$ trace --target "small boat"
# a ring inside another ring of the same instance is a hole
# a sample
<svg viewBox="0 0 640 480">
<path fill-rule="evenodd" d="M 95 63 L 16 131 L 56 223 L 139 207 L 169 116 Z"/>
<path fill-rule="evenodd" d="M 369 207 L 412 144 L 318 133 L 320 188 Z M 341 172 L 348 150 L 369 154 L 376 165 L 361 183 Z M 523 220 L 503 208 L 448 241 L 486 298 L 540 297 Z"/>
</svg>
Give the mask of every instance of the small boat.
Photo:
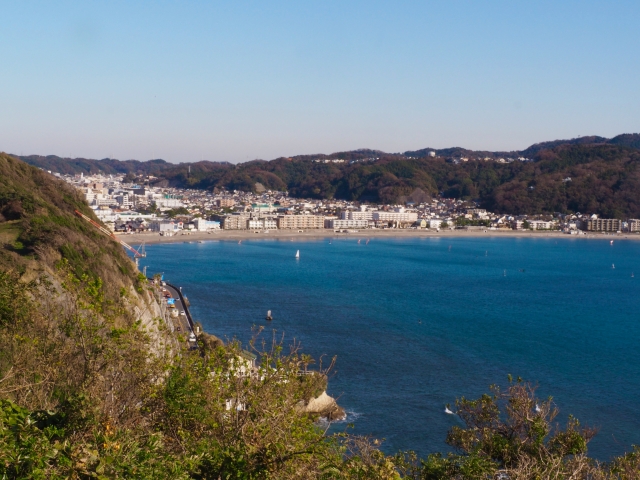
<svg viewBox="0 0 640 480">
<path fill-rule="evenodd" d="M 503 276 L 506 277 L 506 270 L 503 271 Z"/>
<path fill-rule="evenodd" d="M 240 241 L 239 239 L 238 244 L 241 244 L 241 240 Z"/>
<path fill-rule="evenodd" d="M 613 245 L 614 243 L 614 242 L 612 239 L 610 242 L 610 245 Z"/>
<path fill-rule="evenodd" d="M 447 414 L 453 415 L 455 413 L 449 409 L 448 406 L 446 406 L 444 412 Z"/>
<path fill-rule="evenodd" d="M 615 265 L 613 263 L 611 268 L 614 269 L 615 269 Z"/>
<path fill-rule="evenodd" d="M 537 413 L 541 413 L 541 409 L 539 405 L 536 402 L 535 407 L 535 412 Z"/>
<path fill-rule="evenodd" d="M 364 244 L 367 245 L 368 245 L 368 244 L 370 240 L 371 239 L 367 239 L 366 243 Z"/>
<path fill-rule="evenodd" d="M 631 274 L 631 278 L 634 278 L 634 274 L 633 271 Z"/>
<path fill-rule="evenodd" d="M 361 239 L 359 239 L 357 243 L 360 244 L 361 243 Z"/>
<path fill-rule="evenodd" d="M 295 256 L 296 259 L 299 259 L 300 257 L 300 252 L 298 249 Z"/>
<path fill-rule="evenodd" d="M 268 321 L 271 321 L 273 318 L 271 314 L 271 310 L 268 310 L 266 317 L 267 322 Z"/>
</svg>

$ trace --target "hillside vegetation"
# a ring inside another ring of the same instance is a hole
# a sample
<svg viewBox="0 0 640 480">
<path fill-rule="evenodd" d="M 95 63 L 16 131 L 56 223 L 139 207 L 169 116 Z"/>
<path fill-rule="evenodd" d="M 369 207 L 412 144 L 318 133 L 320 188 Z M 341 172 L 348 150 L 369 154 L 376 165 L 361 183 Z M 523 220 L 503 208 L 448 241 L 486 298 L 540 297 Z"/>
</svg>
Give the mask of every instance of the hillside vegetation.
<svg viewBox="0 0 640 480">
<path fill-rule="evenodd" d="M 397 154 L 368 150 L 280 158 L 270 161 L 256 160 L 235 165 L 208 161 L 177 165 L 158 160 L 146 162 L 109 160 L 63 159 L 56 157 L 22 157 L 28 162 L 42 168 L 62 173 L 127 173 L 132 180 L 137 176 L 152 175 L 157 177 L 152 183 L 157 185 L 213 190 L 220 189 L 254 191 L 257 183 L 273 190 L 287 190 L 293 197 L 393 203 L 411 201 L 421 202 L 435 195 L 477 201 L 483 206 L 499 213 L 528 214 L 554 213 L 595 213 L 608 217 L 626 218 L 640 216 L 638 195 L 640 134 L 624 134 L 611 139 L 595 136 L 539 143 L 519 152 L 480 152 L 457 148 L 435 150 L 437 158 L 428 157 L 429 148 Z M 535 162 L 515 162 L 506 164 L 475 159 L 519 156 L 530 158 Z M 462 156 L 473 160 L 457 164 L 448 161 Z M 312 160 L 343 159 L 345 163 L 323 163 Z"/>
<path fill-rule="evenodd" d="M 185 349 L 184 338 L 176 338 L 165 329 L 157 301 L 159 290 L 140 276 L 119 246 L 73 214 L 75 208 L 92 214 L 74 190 L 51 176 L 3 153 L 0 159 L 0 479 L 122 478 L 151 479 L 420 479 L 561 478 L 604 480 L 637 478 L 640 467 L 640 450 L 603 465 L 587 457 L 587 446 L 596 431 L 582 427 L 571 416 L 564 427 L 556 426 L 557 410 L 551 399 L 536 399 L 535 388 L 519 379 L 476 400 L 459 399 L 454 407 L 461 422 L 452 428 L 446 440 L 455 453 L 431 455 L 424 460 L 407 451 L 390 456 L 379 449 L 380 441 L 342 433 L 328 434 L 302 407 L 324 389 L 330 369 L 319 366 L 314 375 L 299 375 L 313 360 L 294 345 L 288 348 L 276 340 L 261 342 L 260 332 L 249 347 L 259 354 L 258 370 L 252 375 L 245 374 L 240 344 L 224 344 L 202 335 L 195 350 Z"/>
</svg>

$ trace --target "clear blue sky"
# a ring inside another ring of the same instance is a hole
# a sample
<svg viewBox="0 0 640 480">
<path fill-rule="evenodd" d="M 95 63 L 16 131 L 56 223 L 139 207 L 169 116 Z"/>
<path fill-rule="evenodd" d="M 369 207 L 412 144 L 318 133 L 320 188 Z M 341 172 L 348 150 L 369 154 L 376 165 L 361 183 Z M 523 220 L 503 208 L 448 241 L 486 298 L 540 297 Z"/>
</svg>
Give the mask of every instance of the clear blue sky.
<svg viewBox="0 0 640 480">
<path fill-rule="evenodd" d="M 539 141 L 593 134 L 607 136 L 640 131 L 640 1 L 479 1 L 347 1 L 236 1 L 179 2 L 89 1 L 77 2 L 4 2 L 0 3 L 0 150 L 18 154 L 51 154 L 97 158 L 164 158 L 170 161 L 225 160 L 234 162 L 307 153 L 330 152 L 367 147 L 392 152 L 429 147 L 461 146 L 476 149 L 520 149 Z"/>
</svg>

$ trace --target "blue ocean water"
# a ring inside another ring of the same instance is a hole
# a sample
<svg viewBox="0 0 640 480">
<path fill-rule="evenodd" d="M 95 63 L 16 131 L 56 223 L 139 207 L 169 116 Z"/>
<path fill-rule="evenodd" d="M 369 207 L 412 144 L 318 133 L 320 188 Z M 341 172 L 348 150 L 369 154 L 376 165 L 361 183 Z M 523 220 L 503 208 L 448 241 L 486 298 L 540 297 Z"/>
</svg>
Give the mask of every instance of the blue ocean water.
<svg viewBox="0 0 640 480">
<path fill-rule="evenodd" d="M 603 460 L 630 450 L 632 444 L 640 444 L 640 242 L 621 239 L 610 245 L 608 240 L 520 238 L 450 238 L 372 239 L 367 245 L 364 237 L 301 241 L 277 240 L 214 241 L 147 246 L 148 274 L 164 272 L 165 278 L 182 287 L 191 302 L 192 315 L 212 334 L 249 341 L 254 324 L 266 326 L 301 342 L 304 350 L 316 357 L 338 357 L 334 375 L 330 380 L 329 391 L 348 412 L 353 432 L 383 438 L 386 452 L 410 448 L 422 455 L 448 449 L 444 442 L 448 429 L 459 420 L 442 412 L 457 397 L 479 397 L 492 384 L 506 385 L 508 373 L 538 383 L 540 397 L 554 396 L 563 423 L 571 412 L 585 425 L 599 427 L 599 433 L 590 445 L 590 453 Z M 267 309 L 275 318 L 269 325 L 264 319 Z M 300 249 L 300 260 L 293 258 Z"/>
</svg>

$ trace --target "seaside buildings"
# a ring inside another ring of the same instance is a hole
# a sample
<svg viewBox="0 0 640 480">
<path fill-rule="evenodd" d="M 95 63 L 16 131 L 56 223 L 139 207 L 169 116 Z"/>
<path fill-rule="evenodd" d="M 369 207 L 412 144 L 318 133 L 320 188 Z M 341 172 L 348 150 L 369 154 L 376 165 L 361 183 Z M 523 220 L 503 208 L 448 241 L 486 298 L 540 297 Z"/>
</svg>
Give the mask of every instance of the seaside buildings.
<svg viewBox="0 0 640 480">
<path fill-rule="evenodd" d="M 610 219 L 595 218 L 587 220 L 587 231 L 606 232 L 615 232 L 622 231 L 622 221 L 617 219 Z"/>
<path fill-rule="evenodd" d="M 277 217 L 277 223 L 278 229 L 315 229 L 324 228 L 324 217 L 317 215 L 308 215 L 305 214 L 301 215 L 286 215 Z"/>
<path fill-rule="evenodd" d="M 398 205 L 380 204 L 367 204 L 337 199 L 302 199 L 290 197 L 287 192 L 276 191 L 246 192 L 234 190 L 210 191 L 154 186 L 151 176 L 145 185 L 124 183 L 124 175 L 69 175 L 53 174 L 80 189 L 96 216 L 115 231 L 128 232 L 150 231 L 165 234 L 173 234 L 186 230 L 198 231 L 225 230 L 290 230 L 331 229 L 337 231 L 370 229 L 471 229 L 494 230 L 509 229 L 524 230 L 559 230 L 569 234 L 579 234 L 587 232 L 624 233 L 640 234 L 640 219 L 608 219 L 586 214 L 520 215 L 496 214 L 482 208 L 474 202 L 451 198 L 425 196 L 424 201 Z"/>
</svg>

